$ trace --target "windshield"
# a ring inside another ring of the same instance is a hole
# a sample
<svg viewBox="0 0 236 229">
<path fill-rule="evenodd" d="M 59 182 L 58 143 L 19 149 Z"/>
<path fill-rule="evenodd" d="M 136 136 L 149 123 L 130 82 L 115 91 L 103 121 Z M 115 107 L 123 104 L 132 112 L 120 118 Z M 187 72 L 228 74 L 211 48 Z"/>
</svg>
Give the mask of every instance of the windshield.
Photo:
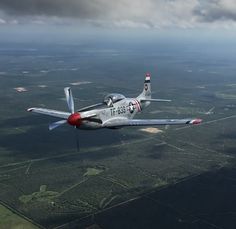
<svg viewBox="0 0 236 229">
<path fill-rule="evenodd" d="M 106 105 L 110 107 L 114 105 L 113 104 L 121 100 L 125 99 L 125 96 L 121 94 L 120 94 L 112 93 L 114 94 L 110 94 L 106 96 L 105 95 L 104 102 Z"/>
</svg>

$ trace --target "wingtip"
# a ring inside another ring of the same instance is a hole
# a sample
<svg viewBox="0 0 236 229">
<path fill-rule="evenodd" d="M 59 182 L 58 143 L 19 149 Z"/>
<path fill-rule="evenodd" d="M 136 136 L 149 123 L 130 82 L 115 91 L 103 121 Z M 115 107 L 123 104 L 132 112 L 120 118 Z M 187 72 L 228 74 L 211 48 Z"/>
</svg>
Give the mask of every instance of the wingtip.
<svg viewBox="0 0 236 229">
<path fill-rule="evenodd" d="M 27 112 L 32 112 L 34 108 L 29 108 L 28 107 Z"/>
<path fill-rule="evenodd" d="M 190 123 L 194 125 L 197 125 L 202 123 L 202 119 L 198 118 L 197 119 L 193 119 Z"/>
</svg>

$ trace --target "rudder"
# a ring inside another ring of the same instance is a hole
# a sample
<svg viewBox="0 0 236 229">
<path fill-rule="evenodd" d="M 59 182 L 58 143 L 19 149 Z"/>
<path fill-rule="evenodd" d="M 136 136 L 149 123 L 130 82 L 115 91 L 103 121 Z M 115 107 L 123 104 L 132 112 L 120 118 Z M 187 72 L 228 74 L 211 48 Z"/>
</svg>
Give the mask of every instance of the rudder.
<svg viewBox="0 0 236 229">
<path fill-rule="evenodd" d="M 141 93 L 139 97 L 147 99 L 151 99 L 151 84 L 150 79 L 151 81 L 151 75 L 150 73 L 146 73 L 145 78 L 143 92 Z"/>
</svg>

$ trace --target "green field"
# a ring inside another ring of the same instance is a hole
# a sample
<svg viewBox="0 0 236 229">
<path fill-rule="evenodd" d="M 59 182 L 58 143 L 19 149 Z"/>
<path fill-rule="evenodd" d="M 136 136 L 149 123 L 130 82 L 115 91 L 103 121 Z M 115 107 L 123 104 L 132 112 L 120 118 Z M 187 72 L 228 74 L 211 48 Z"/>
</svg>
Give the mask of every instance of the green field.
<svg viewBox="0 0 236 229">
<path fill-rule="evenodd" d="M 35 229 L 39 228 L 24 219 L 20 217 L 16 214 L 12 212 L 8 209 L 2 205 L 0 205 L 0 228 L 3 229 Z"/>
</svg>

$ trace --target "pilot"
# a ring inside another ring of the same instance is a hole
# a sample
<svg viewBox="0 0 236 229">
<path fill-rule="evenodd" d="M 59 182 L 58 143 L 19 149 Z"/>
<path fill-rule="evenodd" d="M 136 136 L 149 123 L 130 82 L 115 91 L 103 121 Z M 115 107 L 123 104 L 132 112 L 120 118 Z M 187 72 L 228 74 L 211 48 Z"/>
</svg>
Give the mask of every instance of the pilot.
<svg viewBox="0 0 236 229">
<path fill-rule="evenodd" d="M 107 103 L 108 107 L 112 107 L 113 106 L 113 102 L 111 97 L 110 96 L 107 100 Z"/>
</svg>

